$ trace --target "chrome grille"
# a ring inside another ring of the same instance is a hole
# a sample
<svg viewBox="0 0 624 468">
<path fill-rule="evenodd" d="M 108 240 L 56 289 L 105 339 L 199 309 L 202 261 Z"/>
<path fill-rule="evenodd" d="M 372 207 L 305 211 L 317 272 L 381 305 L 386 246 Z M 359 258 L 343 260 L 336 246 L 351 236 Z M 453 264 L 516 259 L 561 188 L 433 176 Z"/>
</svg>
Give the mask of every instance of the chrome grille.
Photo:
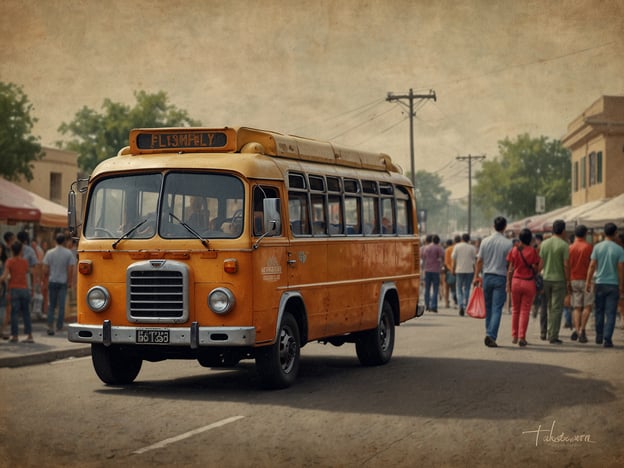
<svg viewBox="0 0 624 468">
<path fill-rule="evenodd" d="M 129 320 L 136 322 L 164 322 L 171 321 L 175 322 L 186 321 L 188 317 L 188 279 L 187 266 L 182 263 L 173 261 L 153 260 L 137 263 L 128 268 L 127 275 L 127 308 Z"/>
</svg>

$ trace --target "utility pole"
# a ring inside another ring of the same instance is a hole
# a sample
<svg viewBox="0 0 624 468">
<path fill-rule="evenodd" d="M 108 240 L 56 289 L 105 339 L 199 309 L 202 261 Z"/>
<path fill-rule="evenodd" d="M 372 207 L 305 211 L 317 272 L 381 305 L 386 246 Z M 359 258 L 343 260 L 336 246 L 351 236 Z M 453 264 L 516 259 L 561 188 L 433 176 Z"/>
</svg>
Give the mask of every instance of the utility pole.
<svg viewBox="0 0 624 468">
<path fill-rule="evenodd" d="M 408 95 L 394 95 L 389 91 L 386 99 L 388 102 L 397 101 L 403 99 L 407 99 L 409 103 L 410 131 L 410 151 L 411 173 L 412 182 L 415 187 L 415 175 L 414 152 L 414 141 L 413 120 L 415 116 L 414 107 L 414 99 L 430 99 L 437 100 L 435 92 L 436 91 L 430 90 L 428 94 L 414 94 L 411 87 Z"/>
<path fill-rule="evenodd" d="M 471 230 L 471 208 L 472 202 L 471 198 L 472 174 L 472 161 L 477 160 L 479 161 L 485 159 L 486 155 L 480 155 L 474 156 L 469 154 L 468 156 L 457 156 L 456 159 L 462 161 L 468 161 L 469 175 L 469 183 L 468 206 L 468 233 L 470 236 Z"/>
</svg>

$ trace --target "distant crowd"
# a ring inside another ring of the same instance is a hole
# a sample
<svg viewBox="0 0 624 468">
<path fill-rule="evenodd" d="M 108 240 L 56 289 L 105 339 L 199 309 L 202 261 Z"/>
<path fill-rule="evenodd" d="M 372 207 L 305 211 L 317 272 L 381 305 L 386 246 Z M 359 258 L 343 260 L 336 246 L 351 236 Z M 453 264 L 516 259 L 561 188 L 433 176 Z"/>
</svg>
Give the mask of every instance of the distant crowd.
<svg viewBox="0 0 624 468">
<path fill-rule="evenodd" d="M 68 289 L 72 289 L 75 279 L 76 254 L 73 250 L 73 239 L 66 233 L 58 232 L 55 237 L 56 246 L 48 249 L 45 242 L 31 241 L 26 231 L 21 231 L 16 234 L 12 232 L 5 232 L 0 247 L 0 334 L 3 339 L 14 343 L 18 342 L 18 331 L 20 317 L 23 322 L 25 338 L 21 342 L 33 343 L 31 315 L 47 317 L 48 335 L 64 330 L 65 307 Z M 10 325 L 10 335 L 6 335 L 6 328 Z"/>
<path fill-rule="evenodd" d="M 572 330 L 570 340 L 588 343 L 587 326 L 593 311 L 595 323 L 595 343 L 606 348 L 613 347 L 613 337 L 618 309 L 624 325 L 624 233 L 618 233 L 617 225 L 610 223 L 605 224 L 600 242 L 588 242 L 588 229 L 583 225 L 576 225 L 573 236 L 566 237 L 566 223 L 562 220 L 555 220 L 550 235 L 533 234 L 529 229 L 522 229 L 516 238 L 506 235 L 507 222 L 504 217 L 497 217 L 493 222 L 495 233 L 483 239 L 472 240 L 467 233 L 441 243 L 439 235 L 427 235 L 421 248 L 421 278 L 424 288 L 425 310 L 436 313 L 441 299 L 448 308 L 452 299 L 461 316 L 466 314 L 472 293 L 483 294 L 485 313 L 485 346 L 496 348 L 502 313 L 506 303 L 512 309 L 511 342 L 522 347 L 527 346 L 526 333 L 530 317 L 540 317 L 540 339 L 555 345 L 561 345 L 560 333 L 562 321 Z"/>
</svg>

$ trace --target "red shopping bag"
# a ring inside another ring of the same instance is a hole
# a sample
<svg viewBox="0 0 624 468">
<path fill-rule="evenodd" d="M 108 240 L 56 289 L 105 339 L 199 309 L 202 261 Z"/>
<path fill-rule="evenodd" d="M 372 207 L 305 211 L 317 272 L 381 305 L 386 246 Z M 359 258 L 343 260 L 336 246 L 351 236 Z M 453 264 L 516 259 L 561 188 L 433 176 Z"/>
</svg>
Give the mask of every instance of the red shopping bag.
<svg viewBox="0 0 624 468">
<path fill-rule="evenodd" d="M 481 286 L 475 286 L 472 290 L 467 307 L 466 312 L 470 316 L 474 318 L 483 319 L 486 317 L 486 312 L 484 295 L 483 290 Z"/>
</svg>

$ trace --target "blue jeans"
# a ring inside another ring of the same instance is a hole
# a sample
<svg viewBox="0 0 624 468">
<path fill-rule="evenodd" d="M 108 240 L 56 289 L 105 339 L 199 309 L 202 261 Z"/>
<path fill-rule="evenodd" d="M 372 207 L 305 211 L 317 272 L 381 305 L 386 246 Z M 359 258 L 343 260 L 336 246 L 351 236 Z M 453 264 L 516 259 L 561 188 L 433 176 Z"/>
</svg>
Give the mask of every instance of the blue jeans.
<svg viewBox="0 0 624 468">
<path fill-rule="evenodd" d="M 456 289 L 457 299 L 459 307 L 465 310 L 466 309 L 470 294 L 471 285 L 473 277 L 473 273 L 458 273 L 456 276 Z"/>
<path fill-rule="evenodd" d="M 502 312 L 507 297 L 506 290 L 506 276 L 490 274 L 483 274 L 483 288 L 486 311 L 485 328 L 486 326 L 486 335 L 496 341 L 500 324 Z"/>
<path fill-rule="evenodd" d="M 57 321 L 57 331 L 63 328 L 65 309 L 67 290 L 67 283 L 50 282 L 48 288 L 49 306 L 47 314 L 47 320 L 48 328 L 52 329 L 54 321 L 54 313 L 57 303 L 59 311 Z"/>
<path fill-rule="evenodd" d="M 596 340 L 600 341 L 603 337 L 606 342 L 611 342 L 615 326 L 617 311 L 617 307 L 619 296 L 619 290 L 618 285 L 595 284 L 595 298 L 594 300 Z"/>
<path fill-rule="evenodd" d="M 15 288 L 10 290 L 11 306 L 11 335 L 15 337 L 18 336 L 19 313 L 21 313 L 24 324 L 24 333 L 29 336 L 32 332 L 32 328 L 30 312 L 30 289 L 19 289 Z"/>
<path fill-rule="evenodd" d="M 437 310 L 438 305 L 438 301 L 440 280 L 440 273 L 432 272 L 425 272 L 425 291 L 424 295 L 425 305 L 427 309 L 433 309 Z M 431 288 L 433 288 L 433 293 L 432 298 L 430 292 Z"/>
</svg>

